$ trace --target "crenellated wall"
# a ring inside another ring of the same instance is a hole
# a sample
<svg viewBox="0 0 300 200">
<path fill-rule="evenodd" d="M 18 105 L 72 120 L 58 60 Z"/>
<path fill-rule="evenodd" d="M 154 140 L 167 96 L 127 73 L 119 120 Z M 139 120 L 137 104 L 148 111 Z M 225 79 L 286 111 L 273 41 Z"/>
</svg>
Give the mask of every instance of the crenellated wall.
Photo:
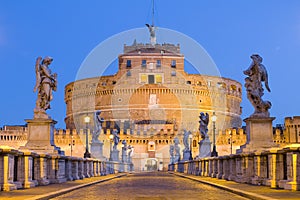
<svg viewBox="0 0 300 200">
<path fill-rule="evenodd" d="M 285 120 L 285 131 L 286 129 L 284 136 L 285 134 L 286 142 L 289 143 L 299 143 L 300 141 L 300 116 L 296 116 L 292 117 L 286 117 Z"/>
<path fill-rule="evenodd" d="M 148 142 L 154 142 L 156 145 L 157 154 L 161 153 L 165 159 L 169 159 L 169 145 L 173 143 L 176 136 L 180 138 L 180 144 L 183 144 L 183 134 L 174 128 L 173 125 L 168 126 L 164 129 L 158 130 L 148 125 L 135 125 L 135 130 L 127 129 L 119 129 L 120 133 L 120 143 L 117 149 L 121 149 L 121 141 L 126 140 L 127 144 L 136 147 L 136 154 L 148 152 L 147 148 Z M 73 144 L 72 149 L 72 156 L 82 157 L 85 151 L 86 141 L 86 130 L 82 129 L 78 131 L 75 129 L 72 130 L 68 129 L 55 129 L 54 139 L 55 145 L 61 148 L 67 156 L 71 156 L 71 144 Z M 241 145 L 245 144 L 247 136 L 243 128 L 231 128 L 223 131 L 219 131 L 216 136 L 216 145 L 219 155 L 229 155 L 231 152 L 231 141 L 232 143 L 232 152 L 235 153 L 236 149 L 239 149 Z M 21 146 L 25 145 L 27 141 L 27 128 L 20 130 L 0 130 L 0 145 L 9 146 L 17 149 Z M 99 139 L 103 144 L 103 154 L 107 159 L 109 156 L 110 142 L 108 137 L 112 131 L 114 126 L 112 126 L 108 129 L 102 129 Z M 286 137 L 287 131 L 280 128 L 274 128 L 273 138 L 275 143 L 280 144 L 282 147 L 290 143 L 286 143 Z M 193 145 L 192 147 L 193 155 L 198 155 L 199 151 L 199 131 L 193 132 Z M 91 130 L 88 130 L 88 141 L 92 140 Z M 167 163 L 170 161 L 164 161 Z"/>
<path fill-rule="evenodd" d="M 219 131 L 216 142 L 217 152 L 218 152 L 220 156 L 232 154 L 230 153 L 236 153 L 236 150 L 240 148 L 240 146 L 245 144 L 247 140 L 247 135 L 244 130 L 243 128 L 230 128 L 232 129 L 227 129 L 223 131 Z"/>
</svg>

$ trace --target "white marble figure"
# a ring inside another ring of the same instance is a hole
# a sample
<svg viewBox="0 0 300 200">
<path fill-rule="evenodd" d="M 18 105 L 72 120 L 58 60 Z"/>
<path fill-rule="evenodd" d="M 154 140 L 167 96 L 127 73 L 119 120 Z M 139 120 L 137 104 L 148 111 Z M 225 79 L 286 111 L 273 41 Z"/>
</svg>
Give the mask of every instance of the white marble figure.
<svg viewBox="0 0 300 200">
<path fill-rule="evenodd" d="M 199 129 L 202 139 L 199 143 L 199 153 L 198 157 L 200 158 L 209 157 L 211 154 L 211 143 L 209 137 L 207 133 L 208 131 L 209 115 L 208 113 L 204 114 L 205 113 L 201 112 L 199 118 L 200 118 L 199 123 Z"/>
<path fill-rule="evenodd" d="M 99 110 L 100 111 L 96 111 L 94 114 L 94 119 L 95 127 L 92 137 L 92 143 L 98 142 L 98 143 L 100 142 L 98 138 L 101 132 L 102 128 L 102 124 L 104 121 L 104 119 L 100 117 L 101 111 Z"/>
<path fill-rule="evenodd" d="M 132 158 L 134 151 L 133 153 L 134 149 L 130 144 L 128 147 L 128 163 L 132 163 Z"/>
<path fill-rule="evenodd" d="M 48 117 L 45 112 L 48 109 L 50 109 L 50 102 L 53 98 L 52 91 L 56 91 L 57 87 L 57 75 L 56 73 L 52 74 L 50 68 L 49 70 L 49 66 L 52 62 L 53 60 L 54 59 L 48 56 L 43 59 L 41 58 L 43 57 L 38 57 L 36 60 L 35 70 L 36 74 L 36 83 L 34 88 L 34 92 L 38 91 L 38 96 L 36 102 L 36 106 L 34 111 L 35 113 L 35 118 L 46 118 Z"/>
<path fill-rule="evenodd" d="M 123 144 L 122 149 L 122 162 L 127 162 L 127 149 L 128 149 L 126 140 L 123 140 L 122 143 Z"/>
<path fill-rule="evenodd" d="M 199 130 L 202 138 L 204 139 L 209 137 L 207 133 L 208 131 L 208 127 L 207 129 L 209 122 L 209 115 L 208 113 L 204 114 L 205 113 L 201 112 L 199 118 L 200 119 L 199 122 L 200 126 L 199 124 Z"/>
<path fill-rule="evenodd" d="M 191 133 L 192 132 L 184 130 L 184 134 L 183 141 L 185 147 L 184 151 L 190 151 L 189 136 Z"/>
<path fill-rule="evenodd" d="M 114 143 L 113 148 L 114 151 L 117 151 L 117 145 L 119 144 L 120 138 L 118 134 L 118 131 L 117 130 L 113 130 L 112 133 L 114 137 L 113 138 Z"/>
<path fill-rule="evenodd" d="M 170 145 L 169 154 L 170 152 L 170 164 L 174 164 L 174 157 L 175 159 L 174 154 L 174 145 Z"/>
<path fill-rule="evenodd" d="M 257 118 L 265 117 L 269 117 L 270 115 L 268 110 L 270 109 L 272 105 L 270 101 L 266 101 L 262 100 L 262 96 L 264 95 L 262 83 L 263 82 L 265 83 L 265 87 L 269 92 L 271 91 L 268 84 L 268 75 L 265 67 L 261 64 L 262 62 L 262 57 L 254 53 L 251 57 L 252 61 L 253 60 L 251 64 L 248 69 L 243 72 L 243 73 L 249 77 L 245 77 L 245 85 L 247 93 L 247 97 L 253 106 L 255 110 L 251 117 L 259 117 Z"/>
<path fill-rule="evenodd" d="M 180 151 L 179 140 L 176 136 L 174 139 L 174 144 L 175 154 L 174 163 L 176 163 L 180 161 L 181 157 L 180 156 Z"/>
</svg>

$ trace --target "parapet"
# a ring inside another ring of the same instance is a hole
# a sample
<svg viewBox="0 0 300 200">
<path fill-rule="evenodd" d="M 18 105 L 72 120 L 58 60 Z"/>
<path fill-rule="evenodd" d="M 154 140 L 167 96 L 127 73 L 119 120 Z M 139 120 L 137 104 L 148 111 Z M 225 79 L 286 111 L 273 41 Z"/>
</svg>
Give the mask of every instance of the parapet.
<svg viewBox="0 0 300 200">
<path fill-rule="evenodd" d="M 178 43 L 177 45 L 165 43 L 161 44 L 155 44 L 154 46 L 150 44 L 136 43 L 134 43 L 134 44 L 130 46 L 124 45 L 124 54 L 129 53 L 130 53 L 141 50 L 141 53 L 149 53 L 153 51 L 154 54 L 157 50 L 159 50 L 158 52 L 164 53 L 166 52 L 176 54 L 180 54 L 180 46 Z M 148 51 L 144 52 L 143 50 L 151 50 L 150 52 Z M 160 52 L 163 51 L 165 52 Z"/>
</svg>

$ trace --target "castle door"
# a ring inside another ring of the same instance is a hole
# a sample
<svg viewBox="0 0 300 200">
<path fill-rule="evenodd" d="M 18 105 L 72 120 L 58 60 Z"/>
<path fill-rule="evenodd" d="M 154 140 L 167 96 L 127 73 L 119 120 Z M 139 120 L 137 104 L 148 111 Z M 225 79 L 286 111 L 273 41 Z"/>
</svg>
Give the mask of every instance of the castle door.
<svg viewBox="0 0 300 200">
<path fill-rule="evenodd" d="M 151 159 L 147 159 L 145 166 L 146 170 L 149 171 L 157 171 L 158 167 L 158 163 L 157 159 L 153 158 L 149 158 Z"/>
</svg>

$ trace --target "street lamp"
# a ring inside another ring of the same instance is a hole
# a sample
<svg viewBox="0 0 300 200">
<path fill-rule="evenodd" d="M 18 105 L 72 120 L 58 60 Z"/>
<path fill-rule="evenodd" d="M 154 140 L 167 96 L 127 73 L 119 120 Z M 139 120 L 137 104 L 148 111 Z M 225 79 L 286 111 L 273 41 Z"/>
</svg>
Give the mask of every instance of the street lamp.
<svg viewBox="0 0 300 200">
<path fill-rule="evenodd" d="M 73 138 L 73 134 L 71 137 L 71 143 L 69 145 L 71 149 L 71 156 L 72 158 L 73 146 L 75 146 L 75 140 Z"/>
<path fill-rule="evenodd" d="M 110 154 L 109 161 L 112 161 L 112 144 L 114 136 L 115 135 L 109 135 L 110 143 Z"/>
<path fill-rule="evenodd" d="M 190 159 L 188 160 L 193 160 L 192 153 L 192 139 L 193 135 L 191 134 L 189 135 L 190 143 Z"/>
<path fill-rule="evenodd" d="M 218 156 L 218 152 L 216 150 L 216 145 L 215 136 L 216 138 L 215 133 L 216 135 L 215 131 L 216 127 L 215 128 L 215 123 L 217 119 L 217 115 L 216 117 L 215 112 L 213 112 L 212 119 L 211 117 L 213 124 L 213 151 L 211 153 L 211 157 L 216 157 Z"/>
<path fill-rule="evenodd" d="M 88 125 L 90 122 L 90 118 L 91 117 L 88 116 L 84 117 L 84 121 L 86 125 L 86 150 L 84 154 L 84 158 L 91 158 L 91 156 L 88 149 Z"/>
</svg>

